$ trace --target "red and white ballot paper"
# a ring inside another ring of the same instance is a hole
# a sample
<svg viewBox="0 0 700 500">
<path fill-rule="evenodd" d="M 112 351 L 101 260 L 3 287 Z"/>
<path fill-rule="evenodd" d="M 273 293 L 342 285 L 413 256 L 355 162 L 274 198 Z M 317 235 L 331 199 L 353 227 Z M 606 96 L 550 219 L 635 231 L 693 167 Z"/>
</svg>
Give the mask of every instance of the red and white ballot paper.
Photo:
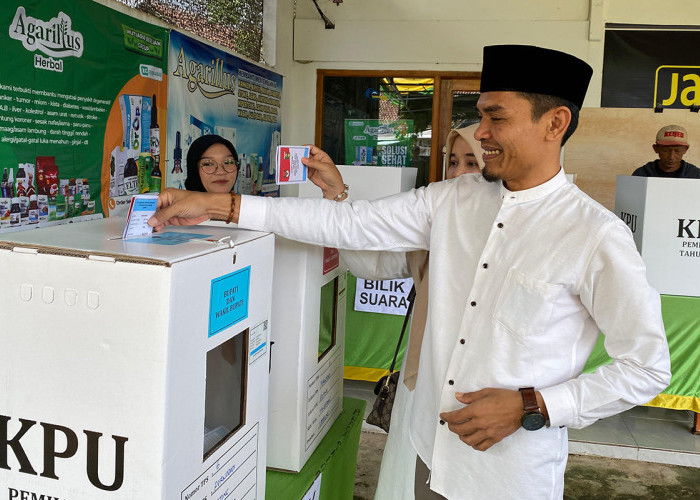
<svg viewBox="0 0 700 500">
<path fill-rule="evenodd" d="M 278 146 L 276 154 L 277 158 L 276 183 L 278 185 L 302 183 L 307 181 L 307 167 L 300 161 L 304 157 L 308 157 L 311 148 L 305 146 Z"/>
</svg>

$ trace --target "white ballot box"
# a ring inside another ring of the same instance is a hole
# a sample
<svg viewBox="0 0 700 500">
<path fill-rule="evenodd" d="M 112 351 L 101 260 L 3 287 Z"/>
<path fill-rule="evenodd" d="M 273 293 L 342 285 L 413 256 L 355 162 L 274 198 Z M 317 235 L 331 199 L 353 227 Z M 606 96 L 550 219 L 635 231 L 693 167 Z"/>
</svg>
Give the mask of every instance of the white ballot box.
<svg viewBox="0 0 700 500">
<path fill-rule="evenodd" d="M 269 413 L 268 467 L 295 472 L 299 472 L 342 410 L 346 291 L 346 267 L 340 263 L 337 250 L 308 245 L 276 237 L 273 293 L 272 330 Z"/>
<path fill-rule="evenodd" d="M 414 167 L 390 167 L 337 165 L 345 183 L 349 186 L 349 196 L 355 200 L 371 200 L 385 197 L 414 188 L 418 169 Z M 322 191 L 310 181 L 299 185 L 299 197 L 308 198 L 322 198 Z"/>
<path fill-rule="evenodd" d="M 275 248 L 270 339 L 270 373 L 267 466 L 279 470 L 299 472 L 342 411 L 346 296 L 346 268 L 340 259 L 337 250 L 300 243 L 276 236 Z M 221 227 L 224 223 L 217 221 L 208 221 L 202 225 Z"/>
<path fill-rule="evenodd" d="M 631 229 L 637 246 L 647 267 L 647 278 L 660 294 L 692 296 L 700 296 L 700 179 L 653 178 L 630 176 L 617 176 L 615 208 L 615 212 Z"/>
<path fill-rule="evenodd" d="M 0 236 L 0 347 L 0 486 L 8 498 L 195 500 L 264 498 L 267 426 L 270 306 L 274 239 L 271 234 L 213 227 L 173 227 L 157 236 L 123 240 L 124 219 L 113 218 Z"/>
</svg>

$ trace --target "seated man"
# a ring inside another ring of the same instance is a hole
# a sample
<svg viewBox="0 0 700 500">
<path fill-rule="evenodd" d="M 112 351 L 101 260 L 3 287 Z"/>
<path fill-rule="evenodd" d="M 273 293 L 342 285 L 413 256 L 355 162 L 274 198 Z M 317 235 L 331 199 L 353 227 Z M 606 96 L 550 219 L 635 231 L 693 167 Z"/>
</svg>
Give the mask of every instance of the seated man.
<svg viewBox="0 0 700 500">
<path fill-rule="evenodd" d="M 643 166 L 638 168 L 633 172 L 632 176 L 657 177 L 686 178 L 700 178 L 700 169 L 682 159 L 689 147 L 686 128 L 676 125 L 669 125 L 660 129 L 657 133 L 656 138 L 656 142 L 653 146 L 654 151 L 659 155 L 659 159 L 649 162 Z"/>
</svg>

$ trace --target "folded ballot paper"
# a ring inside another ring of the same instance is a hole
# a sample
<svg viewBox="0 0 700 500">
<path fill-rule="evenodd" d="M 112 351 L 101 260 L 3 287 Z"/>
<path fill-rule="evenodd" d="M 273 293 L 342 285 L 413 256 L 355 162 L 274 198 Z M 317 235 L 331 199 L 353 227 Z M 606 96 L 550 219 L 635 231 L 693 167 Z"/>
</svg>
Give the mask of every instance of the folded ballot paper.
<svg viewBox="0 0 700 500">
<path fill-rule="evenodd" d="M 276 176 L 276 185 L 303 183 L 307 181 L 307 167 L 300 161 L 304 157 L 308 157 L 311 148 L 304 146 L 278 146 L 276 154 L 277 163 Z"/>
</svg>

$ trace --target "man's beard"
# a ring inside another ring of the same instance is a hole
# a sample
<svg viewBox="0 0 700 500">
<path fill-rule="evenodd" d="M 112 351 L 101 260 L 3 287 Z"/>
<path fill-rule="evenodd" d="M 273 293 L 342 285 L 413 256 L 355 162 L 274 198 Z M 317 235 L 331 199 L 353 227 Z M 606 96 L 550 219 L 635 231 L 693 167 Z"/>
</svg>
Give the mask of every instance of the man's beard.
<svg viewBox="0 0 700 500">
<path fill-rule="evenodd" d="M 491 182 L 496 182 L 501 180 L 501 179 L 498 175 L 489 173 L 488 170 L 488 165 L 487 167 L 486 165 L 482 171 L 482 176 L 486 181 Z"/>
</svg>

